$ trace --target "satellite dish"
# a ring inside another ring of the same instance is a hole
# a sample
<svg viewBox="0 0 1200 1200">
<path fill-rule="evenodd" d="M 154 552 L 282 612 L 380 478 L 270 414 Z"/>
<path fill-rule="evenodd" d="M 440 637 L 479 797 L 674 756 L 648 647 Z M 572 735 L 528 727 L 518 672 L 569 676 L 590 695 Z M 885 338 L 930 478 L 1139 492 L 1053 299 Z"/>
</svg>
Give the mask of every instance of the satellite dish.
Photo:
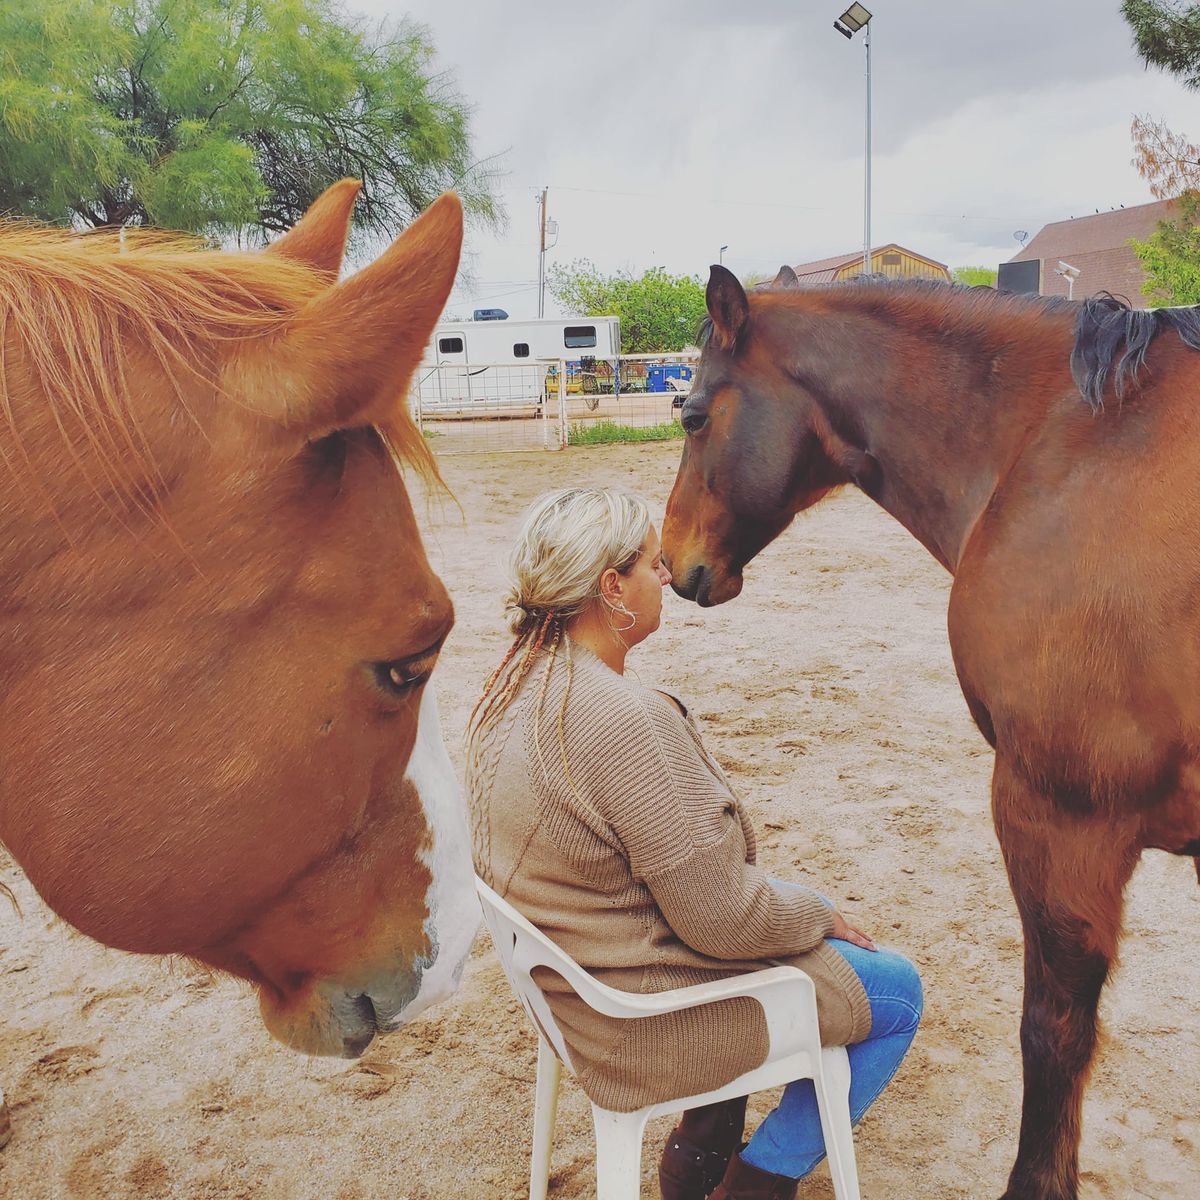
<svg viewBox="0 0 1200 1200">
<path fill-rule="evenodd" d="M 1022 248 L 1030 236 L 1026 230 L 1018 230 L 1013 233 L 1014 238 Z"/>
</svg>

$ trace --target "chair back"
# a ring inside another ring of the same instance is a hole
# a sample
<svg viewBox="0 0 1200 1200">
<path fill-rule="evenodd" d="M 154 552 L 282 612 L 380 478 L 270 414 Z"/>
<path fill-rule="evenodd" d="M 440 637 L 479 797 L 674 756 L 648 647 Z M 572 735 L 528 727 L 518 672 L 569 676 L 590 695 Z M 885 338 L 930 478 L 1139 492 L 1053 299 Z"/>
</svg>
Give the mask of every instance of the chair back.
<svg viewBox="0 0 1200 1200">
<path fill-rule="evenodd" d="M 541 989 L 533 979 L 532 972 L 539 965 L 554 970 L 572 986 L 586 991 L 590 981 L 581 967 L 480 878 L 476 876 L 475 882 L 485 921 L 507 979 L 530 1019 L 569 1071 L 575 1073 L 565 1041 Z"/>
</svg>

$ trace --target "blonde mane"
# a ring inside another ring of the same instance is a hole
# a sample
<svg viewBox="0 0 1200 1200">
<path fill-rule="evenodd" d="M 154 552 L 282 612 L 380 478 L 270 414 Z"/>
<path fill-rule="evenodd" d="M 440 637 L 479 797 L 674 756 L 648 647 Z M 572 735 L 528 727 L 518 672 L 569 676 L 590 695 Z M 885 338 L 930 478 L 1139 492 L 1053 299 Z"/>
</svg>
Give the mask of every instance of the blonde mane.
<svg viewBox="0 0 1200 1200">
<path fill-rule="evenodd" d="M 209 250 L 197 238 L 146 231 L 78 233 L 14 222 L 0 222 L 0 455 L 10 469 L 42 474 L 48 465 L 32 463 L 22 442 L 11 399 L 8 356 L 15 348 L 44 393 L 70 457 L 88 477 L 73 442 L 81 431 L 109 485 L 141 509 L 156 508 L 162 481 L 137 421 L 129 386 L 133 354 L 150 353 L 183 404 L 181 382 L 186 376 L 216 385 L 214 366 L 221 346 L 281 332 L 304 305 L 329 286 L 327 275 L 283 256 Z M 426 478 L 438 479 L 434 460 L 400 396 L 394 417 L 379 431 L 398 465 L 410 465 Z M 136 478 L 155 480 L 150 497 Z"/>
</svg>

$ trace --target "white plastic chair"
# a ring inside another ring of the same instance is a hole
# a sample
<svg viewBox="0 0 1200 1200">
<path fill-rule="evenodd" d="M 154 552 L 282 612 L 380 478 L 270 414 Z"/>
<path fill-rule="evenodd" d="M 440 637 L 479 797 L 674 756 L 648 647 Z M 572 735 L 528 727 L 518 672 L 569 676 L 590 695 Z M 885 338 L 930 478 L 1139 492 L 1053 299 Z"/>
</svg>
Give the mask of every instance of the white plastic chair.
<svg viewBox="0 0 1200 1200">
<path fill-rule="evenodd" d="M 850 1071 L 845 1047 L 821 1048 L 814 986 L 809 976 L 796 967 L 780 966 L 676 990 L 647 994 L 618 991 L 597 981 L 477 876 L 476 887 L 491 936 L 506 976 L 539 1035 L 533 1142 L 530 1176 L 530 1200 L 546 1200 L 559 1085 L 563 1065 L 574 1075 L 567 1046 L 532 972 L 541 965 L 559 973 L 591 1008 L 611 1018 L 632 1019 L 676 1011 L 735 997 L 751 997 L 762 1006 L 770 1038 L 765 1062 L 714 1091 L 660 1102 L 632 1112 L 616 1112 L 592 1105 L 595 1133 L 598 1200 L 637 1200 L 640 1194 L 641 1149 L 647 1120 L 778 1086 L 803 1078 L 813 1078 L 836 1200 L 860 1200 L 848 1098 Z"/>
</svg>

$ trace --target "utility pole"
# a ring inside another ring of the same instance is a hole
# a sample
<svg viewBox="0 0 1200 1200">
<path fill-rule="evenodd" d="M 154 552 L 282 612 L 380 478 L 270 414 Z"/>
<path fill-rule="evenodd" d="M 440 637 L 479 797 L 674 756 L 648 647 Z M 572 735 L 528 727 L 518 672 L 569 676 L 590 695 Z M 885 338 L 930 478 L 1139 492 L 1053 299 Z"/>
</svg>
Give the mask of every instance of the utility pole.
<svg viewBox="0 0 1200 1200">
<path fill-rule="evenodd" d="M 538 285 L 538 319 L 542 319 L 544 314 L 545 263 L 547 220 L 548 187 L 544 187 L 539 197 L 539 262 Z"/>
</svg>

